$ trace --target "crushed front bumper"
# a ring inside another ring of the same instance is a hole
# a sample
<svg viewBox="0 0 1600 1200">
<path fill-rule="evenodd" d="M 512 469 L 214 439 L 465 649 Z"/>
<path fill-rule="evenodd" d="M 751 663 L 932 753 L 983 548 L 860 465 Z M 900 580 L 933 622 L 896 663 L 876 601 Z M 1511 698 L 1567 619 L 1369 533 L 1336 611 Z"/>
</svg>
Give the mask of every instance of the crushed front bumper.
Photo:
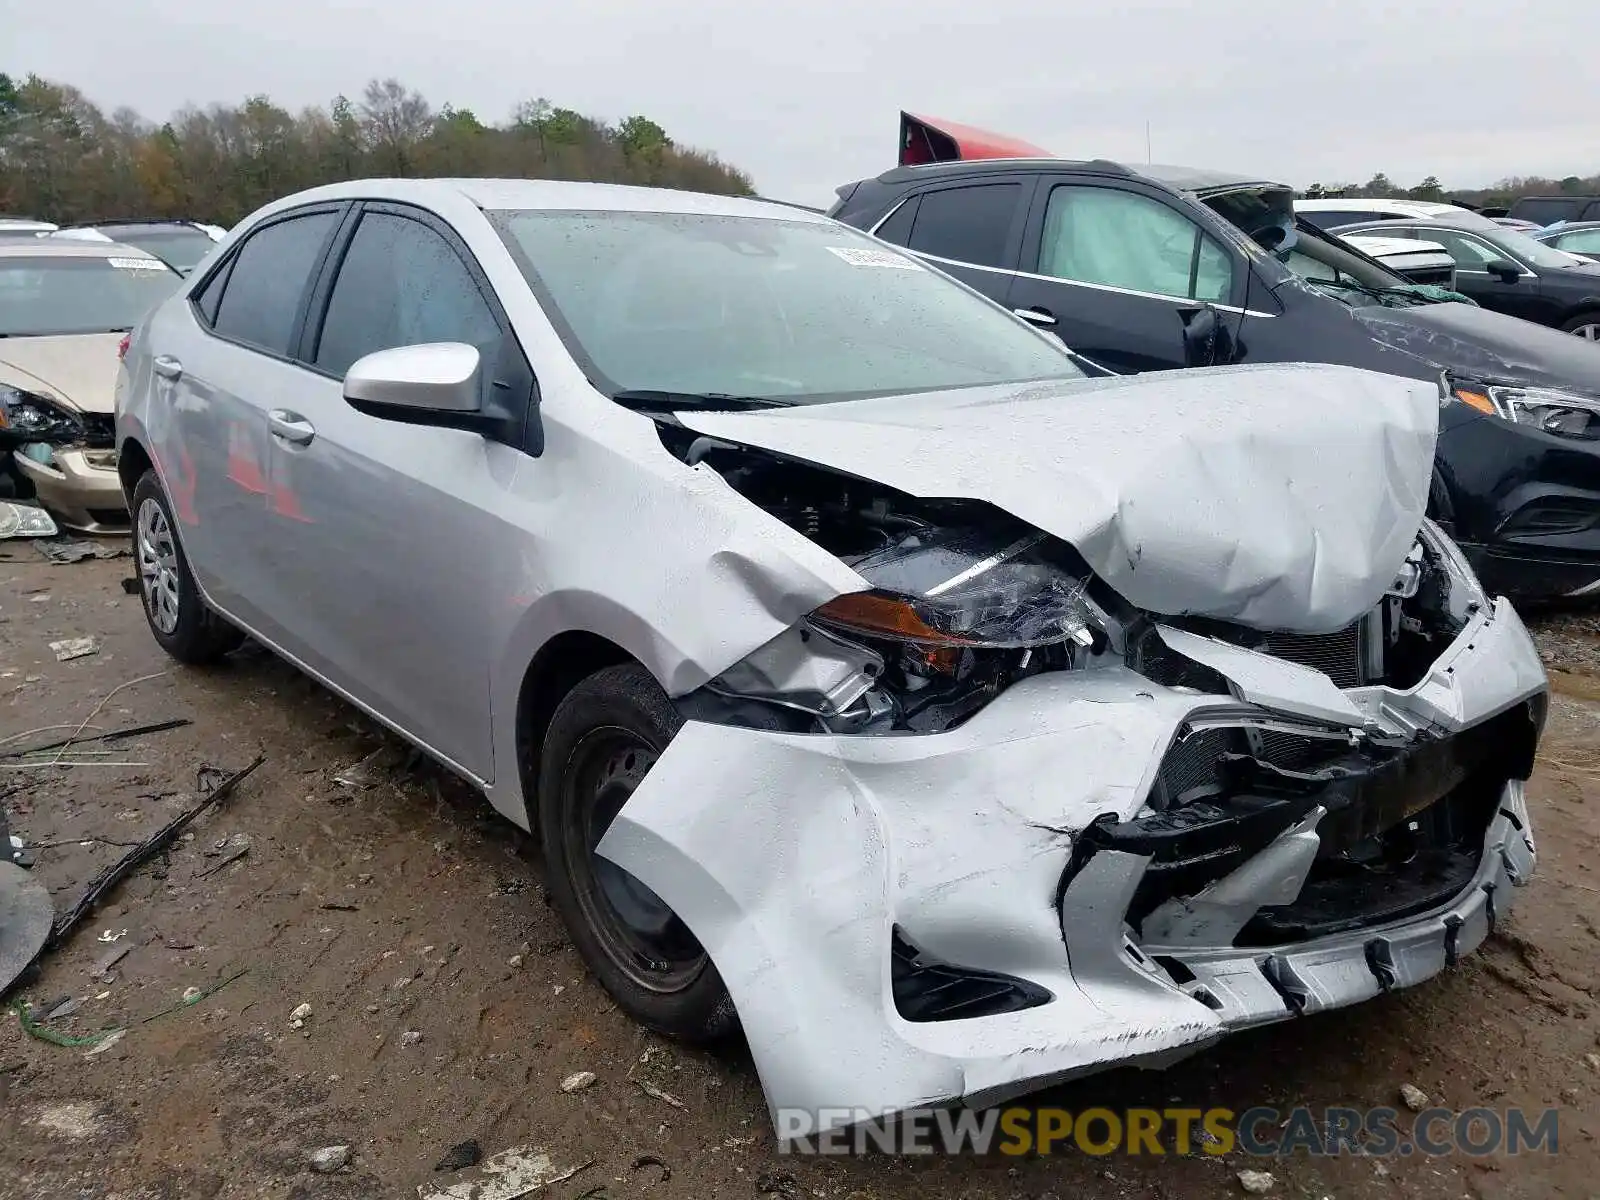
<svg viewBox="0 0 1600 1200">
<path fill-rule="evenodd" d="M 14 458 L 17 468 L 33 485 L 40 504 L 54 514 L 61 526 L 77 532 L 93 534 L 125 533 L 129 526 L 126 501 L 117 469 L 117 452 L 111 449 L 47 448 L 47 457 L 32 457 L 33 446 L 16 449 Z"/>
<path fill-rule="evenodd" d="M 705 945 L 733 997 L 772 1111 L 808 1109 L 819 1126 L 949 1101 L 981 1106 L 1114 1065 L 1164 1066 L 1239 1028 L 1347 1004 L 1425 979 L 1479 944 L 1533 869 L 1534 846 L 1520 781 L 1499 780 L 1470 877 L 1440 903 L 1398 919 L 1281 945 L 1234 943 L 1255 911 L 1294 902 L 1318 848 L 1321 808 L 1289 827 L 1202 893 L 1136 928 L 1128 911 L 1151 859 L 1115 849 L 1082 854 L 1092 824 L 1139 817 L 1180 730 L 1212 710 L 1265 712 L 1266 697 L 1323 710 L 1346 702 L 1371 722 L 1408 736 L 1447 738 L 1524 708 L 1541 718 L 1546 681 L 1526 628 L 1503 600 L 1475 617 L 1414 688 L 1365 687 L 1311 694 L 1300 671 L 1251 677 L 1253 704 L 1164 687 L 1124 668 L 1036 675 L 1012 687 L 966 723 L 940 734 L 905 736 L 796 735 L 688 722 L 607 832 L 598 851 L 642 880 L 677 912 Z M 956 1019 L 908 1020 L 897 1001 L 895 975 L 907 941 L 922 955 L 988 979 L 1020 980 L 1032 998 L 1024 1007 Z"/>
</svg>

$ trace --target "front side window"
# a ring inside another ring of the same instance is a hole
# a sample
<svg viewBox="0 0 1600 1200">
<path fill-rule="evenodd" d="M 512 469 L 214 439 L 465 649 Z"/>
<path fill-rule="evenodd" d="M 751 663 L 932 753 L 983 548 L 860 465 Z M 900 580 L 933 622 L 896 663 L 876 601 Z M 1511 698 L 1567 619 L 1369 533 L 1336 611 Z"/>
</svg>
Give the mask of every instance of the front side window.
<svg viewBox="0 0 1600 1200">
<path fill-rule="evenodd" d="M 432 342 L 461 342 L 484 348 L 500 337 L 500 327 L 465 265 L 445 238 L 421 222 L 387 213 L 370 212 L 363 216 L 342 262 L 330 299 L 314 360 L 319 369 L 341 377 L 358 358 L 380 350 Z"/>
<path fill-rule="evenodd" d="M 132 329 L 144 315 L 174 294 L 183 279 L 158 260 L 142 257 L 37 256 L 0 256 L 0 337 L 12 337 L 119 332 Z"/>
<path fill-rule="evenodd" d="M 918 203 L 907 246 L 918 252 L 956 262 L 995 267 L 1007 267 L 1006 249 L 1022 195 L 1021 183 L 999 183 L 940 189 L 923 194 Z"/>
<path fill-rule="evenodd" d="M 1039 254 L 1039 273 L 1055 278 L 1177 298 L 1226 302 L 1232 289 L 1232 266 L 1227 253 L 1192 221 L 1154 199 L 1139 194 L 1100 187 L 1058 186 L 1052 190 L 1046 213 Z"/>
<path fill-rule="evenodd" d="M 250 235 L 240 248 L 224 286 L 213 327 L 218 334 L 282 356 L 288 356 L 298 310 L 307 282 L 338 217 L 332 212 L 319 212 L 275 222 Z"/>
<path fill-rule="evenodd" d="M 1413 236 L 1443 245 L 1459 268 L 1481 272 L 1485 270 L 1489 262 L 1510 261 L 1508 254 L 1499 248 L 1472 236 L 1450 230 L 1440 229 L 1427 229 L 1416 232 Z"/>
<path fill-rule="evenodd" d="M 573 357 L 607 394 L 638 390 L 767 398 L 786 403 L 811 403 L 868 396 L 1081 376 L 1065 349 L 916 259 L 840 224 L 759 217 L 607 211 L 508 211 L 492 217 Z"/>
</svg>

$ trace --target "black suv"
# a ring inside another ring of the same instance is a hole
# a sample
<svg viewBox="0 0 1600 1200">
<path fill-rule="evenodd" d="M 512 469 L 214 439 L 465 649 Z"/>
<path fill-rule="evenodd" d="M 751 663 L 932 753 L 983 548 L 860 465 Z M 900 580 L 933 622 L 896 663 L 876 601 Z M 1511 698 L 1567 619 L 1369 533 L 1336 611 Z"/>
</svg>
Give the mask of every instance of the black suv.
<svg viewBox="0 0 1600 1200">
<path fill-rule="evenodd" d="M 1600 195 L 1557 195 L 1553 196 L 1529 196 L 1516 199 L 1505 214 L 1513 218 L 1531 221 L 1540 226 L 1546 226 L 1562 221 L 1600 220 Z"/>
<path fill-rule="evenodd" d="M 1591 343 L 1410 283 L 1352 247 L 1293 216 L 1293 191 L 1284 185 L 1216 172 L 1046 158 L 971 157 L 998 152 L 976 130 L 931 124 L 903 114 L 901 167 L 840 188 L 829 215 L 911 250 L 1059 339 L 1088 359 L 1118 373 L 1242 362 L 1322 361 L 1444 383 L 1431 513 L 1453 533 L 1490 588 L 1527 599 L 1600 593 L 1600 354 Z"/>
</svg>

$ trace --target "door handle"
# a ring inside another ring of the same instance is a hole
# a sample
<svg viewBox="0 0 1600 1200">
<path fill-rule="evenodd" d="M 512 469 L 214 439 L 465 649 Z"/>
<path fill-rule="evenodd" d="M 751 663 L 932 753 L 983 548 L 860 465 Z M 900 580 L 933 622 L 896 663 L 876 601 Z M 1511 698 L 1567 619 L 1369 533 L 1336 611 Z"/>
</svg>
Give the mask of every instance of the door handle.
<svg viewBox="0 0 1600 1200">
<path fill-rule="evenodd" d="M 1055 316 L 1046 310 L 1037 307 L 1024 309 L 1020 308 L 1012 310 L 1015 315 L 1032 324 L 1039 327 L 1054 327 L 1057 323 Z"/>
<path fill-rule="evenodd" d="M 154 358 L 152 365 L 156 374 L 170 380 L 175 380 L 182 376 L 183 370 L 181 362 L 175 358 L 167 355 L 161 355 Z"/>
<path fill-rule="evenodd" d="M 273 435 L 295 445 L 305 445 L 310 443 L 316 435 L 315 427 L 300 414 L 284 410 L 272 410 L 268 416 L 269 429 Z"/>
</svg>

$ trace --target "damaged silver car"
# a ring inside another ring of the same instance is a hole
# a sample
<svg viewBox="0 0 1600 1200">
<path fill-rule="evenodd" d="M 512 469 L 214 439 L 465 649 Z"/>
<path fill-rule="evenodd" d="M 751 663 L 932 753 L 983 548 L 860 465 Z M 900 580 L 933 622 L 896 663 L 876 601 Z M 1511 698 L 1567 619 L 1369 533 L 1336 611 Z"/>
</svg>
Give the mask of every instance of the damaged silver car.
<svg viewBox="0 0 1600 1200">
<path fill-rule="evenodd" d="M 146 609 L 155 638 L 182 661 L 212 660 L 250 633 L 483 789 L 501 814 L 541 834 L 548 890 L 590 968 L 627 1012 L 658 1031 L 704 1040 L 743 1029 L 772 1109 L 896 1111 L 932 1103 L 985 1104 L 1110 1065 L 1164 1065 L 1237 1029 L 1361 1001 L 1430 977 L 1481 943 L 1534 867 L 1524 788 L 1544 721 L 1547 682 L 1526 630 L 1507 602 L 1487 596 L 1450 540 L 1424 519 L 1441 397 L 1436 387 L 1345 367 L 1274 365 L 1092 379 L 1059 344 L 925 263 L 822 217 L 775 203 L 529 180 L 346 183 L 285 199 L 239 225 L 199 275 L 134 333 L 120 376 L 117 431 Z"/>
</svg>

